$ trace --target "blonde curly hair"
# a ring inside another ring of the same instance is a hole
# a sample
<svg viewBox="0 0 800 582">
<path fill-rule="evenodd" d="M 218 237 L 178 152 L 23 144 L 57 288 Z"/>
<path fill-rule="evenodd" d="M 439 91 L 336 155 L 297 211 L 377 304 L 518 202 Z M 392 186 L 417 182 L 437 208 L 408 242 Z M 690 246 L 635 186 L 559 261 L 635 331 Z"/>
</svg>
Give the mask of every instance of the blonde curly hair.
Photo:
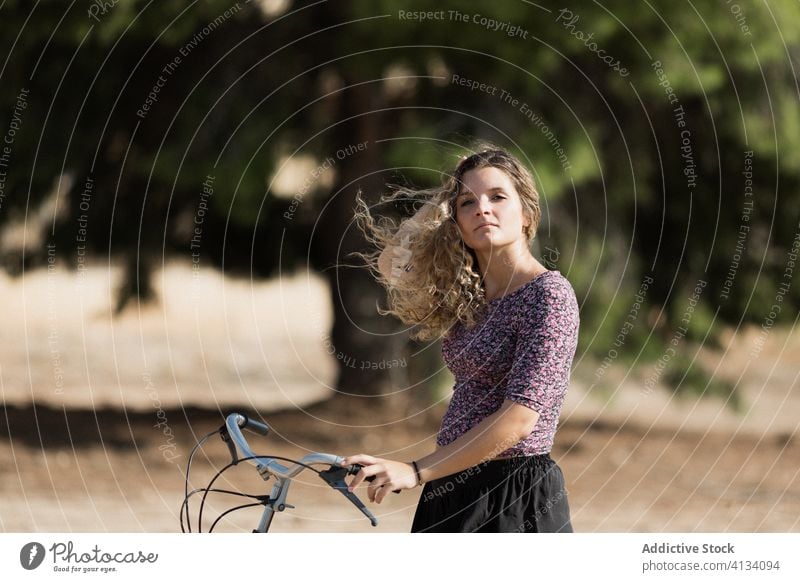
<svg viewBox="0 0 800 582">
<path fill-rule="evenodd" d="M 530 224 L 525 231 L 528 244 L 535 236 L 541 217 L 538 192 L 531 173 L 518 159 L 504 150 L 496 148 L 486 148 L 462 158 L 451 175 L 447 175 L 440 187 L 417 190 L 397 186 L 392 193 L 381 197 L 381 202 L 411 201 L 418 210 L 413 216 L 398 223 L 387 217 L 374 218 L 361 196 L 357 196 L 356 221 L 368 240 L 379 249 L 372 253 L 358 253 L 387 291 L 389 308 L 379 313 L 396 315 L 403 323 L 416 327 L 411 336 L 420 340 L 434 339 L 446 334 L 458 320 L 471 327 L 487 303 L 475 252 L 464 244 L 456 219 L 455 201 L 461 191 L 464 176 L 468 171 L 492 166 L 504 171 L 512 180 Z"/>
</svg>

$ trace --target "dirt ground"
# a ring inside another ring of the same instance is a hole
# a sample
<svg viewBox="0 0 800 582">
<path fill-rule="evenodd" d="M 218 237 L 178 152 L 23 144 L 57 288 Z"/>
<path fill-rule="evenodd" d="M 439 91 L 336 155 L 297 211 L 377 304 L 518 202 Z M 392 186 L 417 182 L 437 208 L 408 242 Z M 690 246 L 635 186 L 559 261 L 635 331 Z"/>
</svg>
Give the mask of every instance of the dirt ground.
<svg viewBox="0 0 800 582">
<path fill-rule="evenodd" d="M 645 429 L 601 423 L 581 424 L 570 420 L 561 427 L 553 454 L 565 472 L 575 531 L 588 532 L 800 532 L 799 445 L 796 438 L 760 438 Z M 111 411 L 94 412 L 12 407 L 6 411 L 1 434 L 15 436 L 0 442 L 0 487 L 2 491 L 0 528 L 5 532 L 46 531 L 179 532 L 179 511 L 183 495 L 186 456 L 196 438 L 219 427 L 220 413 L 194 409 L 166 412 L 175 432 L 175 449 L 163 449 L 163 434 L 153 426 L 153 414 L 126 415 Z M 265 439 L 255 436 L 256 452 L 298 458 L 310 450 L 340 454 L 380 450 L 404 459 L 431 449 L 436 427 L 434 410 L 425 419 L 378 429 L 368 425 L 380 424 L 380 413 L 355 418 L 340 406 L 326 404 L 270 417 L 275 433 Z M 276 516 L 272 530 L 278 532 L 403 532 L 409 529 L 419 490 L 393 495 L 381 505 L 368 504 L 381 522 L 376 530 L 339 494 L 327 488 L 315 475 L 306 475 L 293 485 L 288 501 L 297 507 Z M 192 487 L 204 486 L 212 474 L 211 466 L 222 467 L 228 460 L 224 444 L 215 437 L 194 463 Z M 269 491 L 249 465 L 227 472 L 216 486 L 257 493 Z M 248 531 L 256 525 L 260 511 L 254 508 L 232 515 L 218 526 L 219 531 Z M 237 504 L 237 499 L 220 494 L 204 510 L 204 529 L 223 511 Z M 319 426 L 346 418 L 348 426 L 320 434 Z M 32 418 L 52 428 L 42 435 L 30 426 Z M 198 503 L 192 505 L 195 530 Z"/>
<path fill-rule="evenodd" d="M 208 272 L 197 279 L 186 265 L 167 268 L 158 284 L 159 305 L 111 318 L 108 307 L 115 274 L 96 268 L 81 276 L 67 272 L 37 272 L 21 280 L 0 280 L 0 398 L 0 532 L 178 532 L 187 456 L 199 437 L 221 426 L 223 410 L 259 411 L 273 426 L 273 435 L 253 440 L 256 452 L 298 458 L 310 451 L 349 454 L 361 452 L 405 459 L 430 452 L 446 402 L 439 402 L 423 414 L 383 400 L 380 408 L 353 407 L 343 400 L 327 400 L 335 369 L 323 346 L 329 320 L 329 295 L 320 280 L 284 279 L 270 284 L 227 280 Z M 697 362 L 710 374 L 736 384 L 743 408 L 735 412 L 719 398 L 677 398 L 665 388 L 641 389 L 651 369 L 618 365 L 606 372 L 603 390 L 591 389 L 598 365 L 578 354 L 553 453 L 565 473 L 575 531 L 584 532 L 800 532 L 800 433 L 797 421 L 799 406 L 800 334 L 774 328 L 766 338 L 757 327 L 731 331 L 723 351 L 698 347 Z M 408 532 L 420 490 L 394 495 L 373 510 L 381 522 L 376 529 L 338 493 L 326 487 L 314 474 L 306 474 L 291 487 L 288 502 L 296 506 L 274 518 L 273 532 Z M 215 437 L 193 465 L 191 487 L 205 486 L 216 468 L 227 463 L 227 448 Z M 262 494 L 270 490 L 248 465 L 226 472 L 217 486 Z M 218 526 L 221 531 L 251 531 L 261 512 L 251 509 L 229 515 Z M 222 494 L 210 498 L 204 512 L 203 529 L 238 500 Z M 191 508 L 196 521 L 199 502 Z"/>
</svg>

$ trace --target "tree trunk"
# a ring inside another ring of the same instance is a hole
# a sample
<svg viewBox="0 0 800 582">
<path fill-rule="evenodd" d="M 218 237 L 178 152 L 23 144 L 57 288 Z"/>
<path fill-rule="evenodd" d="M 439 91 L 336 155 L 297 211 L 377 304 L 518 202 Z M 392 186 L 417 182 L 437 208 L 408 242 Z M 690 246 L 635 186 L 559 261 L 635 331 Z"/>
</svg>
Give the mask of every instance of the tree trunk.
<svg viewBox="0 0 800 582">
<path fill-rule="evenodd" d="M 336 159 L 337 178 L 332 199 L 320 217 L 321 234 L 319 241 L 332 296 L 334 316 L 331 337 L 339 367 L 337 388 L 342 395 L 373 396 L 404 388 L 392 385 L 391 377 L 395 376 L 405 355 L 406 334 L 402 332 L 395 318 L 378 315 L 377 305 L 385 305 L 385 293 L 358 257 L 350 256 L 351 252 L 369 250 L 366 241 L 354 222 L 355 198 L 359 188 L 366 201 L 376 200 L 385 187 L 383 173 L 377 173 L 382 167 L 382 154 L 376 141 L 382 115 L 369 112 L 379 108 L 380 95 L 372 85 L 351 87 L 341 94 L 338 120 L 350 119 L 335 126 L 332 157 Z M 348 154 L 341 161 L 335 153 L 364 144 L 364 149 Z"/>
<path fill-rule="evenodd" d="M 125 253 L 124 262 L 124 268 L 120 285 L 117 290 L 117 299 L 114 312 L 118 314 L 124 310 L 131 300 L 135 299 L 140 303 L 146 303 L 155 299 L 155 293 L 152 286 L 152 267 L 146 251 L 138 252 L 135 247 Z"/>
</svg>

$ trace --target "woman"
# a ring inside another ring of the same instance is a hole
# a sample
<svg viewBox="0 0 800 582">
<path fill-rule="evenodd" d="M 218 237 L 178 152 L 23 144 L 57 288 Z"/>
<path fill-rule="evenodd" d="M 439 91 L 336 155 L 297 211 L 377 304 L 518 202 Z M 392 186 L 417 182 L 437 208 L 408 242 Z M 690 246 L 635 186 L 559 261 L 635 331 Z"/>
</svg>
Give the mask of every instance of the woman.
<svg viewBox="0 0 800 582">
<path fill-rule="evenodd" d="M 442 350 L 444 361 L 456 377 L 453 396 L 442 422 L 435 452 L 416 460 L 403 462 L 361 454 L 346 457 L 346 464 L 364 465 L 350 484 L 351 491 L 369 476 L 368 498 L 379 504 L 389 492 L 424 485 L 412 526 L 412 532 L 572 532 L 563 473 L 549 456 L 577 344 L 579 313 L 573 288 L 558 270 L 547 270 L 529 251 L 541 217 L 538 195 L 531 175 L 517 159 L 501 149 L 487 149 L 463 159 L 441 189 L 418 192 L 403 190 L 394 195 L 422 197 L 427 203 L 415 216 L 395 229 L 390 221 L 377 225 L 363 206 L 360 214 L 368 234 L 383 249 L 371 262 L 388 292 L 391 312 L 419 329 L 417 337 L 424 339 L 443 335 Z"/>
</svg>

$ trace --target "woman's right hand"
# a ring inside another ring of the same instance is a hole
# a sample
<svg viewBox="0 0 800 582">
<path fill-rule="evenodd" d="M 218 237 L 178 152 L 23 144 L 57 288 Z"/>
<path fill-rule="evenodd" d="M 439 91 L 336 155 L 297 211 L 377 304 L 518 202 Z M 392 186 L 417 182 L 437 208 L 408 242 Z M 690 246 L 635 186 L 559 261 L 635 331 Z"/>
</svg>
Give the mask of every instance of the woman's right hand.
<svg viewBox="0 0 800 582">
<path fill-rule="evenodd" d="M 360 454 L 345 458 L 342 464 L 347 466 L 355 464 L 364 466 L 355 476 L 348 488 L 351 492 L 369 477 L 375 478 L 369 483 L 367 493 L 370 501 L 380 504 L 387 494 L 397 490 L 412 489 L 418 485 L 416 473 L 412 464 L 403 462 L 373 457 L 368 455 Z"/>
</svg>

